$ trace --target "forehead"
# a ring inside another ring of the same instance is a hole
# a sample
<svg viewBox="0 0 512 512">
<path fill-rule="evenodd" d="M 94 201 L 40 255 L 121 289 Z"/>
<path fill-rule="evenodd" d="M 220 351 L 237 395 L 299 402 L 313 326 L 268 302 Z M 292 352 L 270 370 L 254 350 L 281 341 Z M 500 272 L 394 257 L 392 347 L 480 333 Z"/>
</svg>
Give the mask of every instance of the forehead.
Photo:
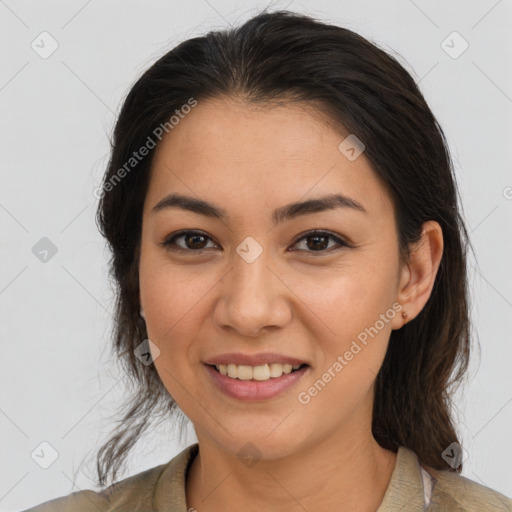
<svg viewBox="0 0 512 512">
<path fill-rule="evenodd" d="M 226 99 L 212 99 L 199 102 L 159 143 L 153 159 L 150 184 L 145 207 L 147 211 L 166 194 L 175 191 L 226 204 L 237 202 L 241 211 L 258 210 L 258 206 L 278 206 L 284 203 L 326 194 L 339 193 L 352 197 L 365 205 L 370 214 L 379 215 L 391 208 L 391 201 L 363 153 L 355 159 L 349 159 L 339 146 L 350 134 L 340 126 L 336 127 L 318 110 L 304 104 L 260 105 L 256 106 L 245 102 Z"/>
</svg>

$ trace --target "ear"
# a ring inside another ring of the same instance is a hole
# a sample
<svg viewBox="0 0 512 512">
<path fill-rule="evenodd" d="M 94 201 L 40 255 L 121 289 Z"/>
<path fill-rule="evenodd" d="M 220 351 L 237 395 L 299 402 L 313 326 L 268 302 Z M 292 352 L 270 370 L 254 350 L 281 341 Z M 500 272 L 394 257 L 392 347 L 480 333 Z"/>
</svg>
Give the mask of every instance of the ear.
<svg viewBox="0 0 512 512">
<path fill-rule="evenodd" d="M 392 329 L 399 329 L 407 322 L 413 319 L 419 314 L 430 297 L 442 256 L 444 247 L 442 229 L 436 221 L 428 221 L 423 224 L 422 235 L 420 240 L 410 248 L 410 261 L 402 265 L 397 300 L 402 306 L 402 311 L 408 315 L 404 320 L 401 314 L 396 315 L 392 323 Z"/>
<path fill-rule="evenodd" d="M 144 310 L 141 304 L 141 300 L 140 293 L 139 294 L 139 303 L 140 307 L 139 314 L 141 318 L 145 320 L 145 317 Z"/>
</svg>

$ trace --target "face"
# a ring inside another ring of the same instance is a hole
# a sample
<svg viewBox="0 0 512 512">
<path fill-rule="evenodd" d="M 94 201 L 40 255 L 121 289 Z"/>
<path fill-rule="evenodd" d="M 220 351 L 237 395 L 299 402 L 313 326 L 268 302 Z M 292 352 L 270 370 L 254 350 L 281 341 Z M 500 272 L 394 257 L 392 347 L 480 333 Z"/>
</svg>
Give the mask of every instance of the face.
<svg viewBox="0 0 512 512">
<path fill-rule="evenodd" d="M 250 441 L 266 459 L 283 456 L 347 435 L 370 436 L 374 381 L 384 358 L 391 330 L 401 326 L 396 302 L 400 273 L 397 233 L 392 202 L 363 153 L 355 159 L 338 147 L 348 134 L 330 127 L 319 112 L 298 105 L 258 108 L 228 99 L 202 101 L 161 141 L 154 156 L 151 180 L 144 206 L 140 266 L 140 299 L 145 315 L 149 338 L 160 352 L 153 362 L 166 388 L 193 424 L 200 442 L 207 440 L 234 454 Z M 234 362 L 263 369 L 231 367 L 241 378 L 224 377 L 208 362 Z M 287 360 L 306 365 L 288 374 L 266 380 L 269 371 L 288 371 L 274 362 Z M 208 208 L 174 200 L 153 208 L 172 193 L 208 203 Z M 328 196 L 342 196 L 327 207 L 320 202 L 291 208 L 287 206 L 324 198 Z"/>
</svg>

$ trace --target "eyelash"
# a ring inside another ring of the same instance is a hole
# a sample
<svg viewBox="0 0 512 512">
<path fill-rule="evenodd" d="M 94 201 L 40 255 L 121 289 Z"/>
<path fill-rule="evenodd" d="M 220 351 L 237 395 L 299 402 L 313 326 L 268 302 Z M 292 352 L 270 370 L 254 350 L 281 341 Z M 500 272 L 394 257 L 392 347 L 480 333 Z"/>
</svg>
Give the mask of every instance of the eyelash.
<svg viewBox="0 0 512 512">
<path fill-rule="evenodd" d="M 338 248 L 322 249 L 317 251 L 311 250 L 298 250 L 300 251 L 304 251 L 308 253 L 326 253 L 330 254 L 333 250 L 337 250 L 343 248 L 352 248 L 352 246 L 337 236 L 327 231 L 317 230 L 313 230 L 300 235 L 293 244 L 294 245 L 305 239 L 315 237 L 325 237 L 330 238 L 338 243 Z M 194 250 L 195 249 L 185 249 L 180 247 L 176 248 L 175 240 L 190 234 L 202 236 L 210 240 L 212 239 L 207 235 L 199 231 L 195 231 L 181 231 L 167 238 L 161 245 L 167 249 L 179 253 L 201 253 L 207 250 L 206 248 Z"/>
</svg>

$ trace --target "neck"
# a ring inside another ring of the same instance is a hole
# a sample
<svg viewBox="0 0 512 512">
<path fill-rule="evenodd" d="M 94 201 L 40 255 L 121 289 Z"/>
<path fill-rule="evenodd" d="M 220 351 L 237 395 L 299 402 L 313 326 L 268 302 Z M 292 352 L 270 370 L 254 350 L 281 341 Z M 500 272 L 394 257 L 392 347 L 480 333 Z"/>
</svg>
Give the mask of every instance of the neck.
<svg viewBox="0 0 512 512">
<path fill-rule="evenodd" d="M 245 465 L 235 454 L 226 451 L 209 439 L 198 434 L 200 450 L 190 468 L 186 482 L 187 508 L 193 507 L 199 512 L 213 512 L 229 510 L 237 502 L 237 507 L 248 511 L 266 509 L 285 512 L 292 509 L 313 511 L 320 510 L 325 512 L 345 510 L 356 512 L 375 512 L 381 503 L 389 483 L 396 461 L 396 453 L 381 448 L 372 436 L 362 437 L 360 432 L 337 432 L 332 436 L 299 452 L 295 452 L 283 458 L 268 460 L 261 459 L 252 465 Z"/>
</svg>

